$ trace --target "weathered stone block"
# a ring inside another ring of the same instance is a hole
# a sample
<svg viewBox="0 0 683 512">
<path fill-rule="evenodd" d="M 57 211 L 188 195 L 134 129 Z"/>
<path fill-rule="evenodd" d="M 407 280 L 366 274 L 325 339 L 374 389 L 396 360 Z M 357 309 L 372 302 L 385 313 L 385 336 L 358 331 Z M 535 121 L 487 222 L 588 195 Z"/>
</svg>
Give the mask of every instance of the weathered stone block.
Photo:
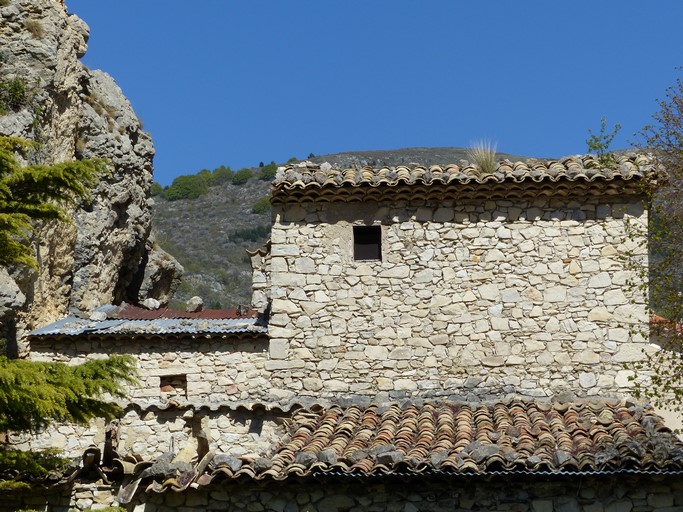
<svg viewBox="0 0 683 512">
<path fill-rule="evenodd" d="M 269 355 L 271 359 L 286 359 L 288 355 L 289 347 L 289 338 L 284 339 L 271 339 L 269 345 Z"/>
<path fill-rule="evenodd" d="M 407 265 L 397 265 L 397 266 L 380 272 L 379 277 L 386 278 L 395 278 L 402 279 L 407 278 L 410 274 L 410 267 Z"/>
<path fill-rule="evenodd" d="M 286 361 L 282 360 L 275 360 L 271 361 L 266 361 L 264 365 L 265 369 L 270 371 L 279 370 L 286 370 L 299 368 L 303 368 L 305 365 L 303 361 L 299 360 Z"/>
<path fill-rule="evenodd" d="M 389 354 L 389 350 L 384 346 L 369 346 L 365 348 L 365 354 L 367 358 L 377 360 L 383 360 L 387 359 Z"/>
</svg>

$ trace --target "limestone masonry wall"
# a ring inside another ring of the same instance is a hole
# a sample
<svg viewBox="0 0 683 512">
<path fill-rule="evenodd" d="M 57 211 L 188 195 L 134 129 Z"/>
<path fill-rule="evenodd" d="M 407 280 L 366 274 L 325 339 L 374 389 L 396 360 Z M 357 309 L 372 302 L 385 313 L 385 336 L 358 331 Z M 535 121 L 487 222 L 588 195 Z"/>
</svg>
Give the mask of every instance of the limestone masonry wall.
<svg viewBox="0 0 683 512">
<path fill-rule="evenodd" d="M 508 477 L 505 482 L 474 479 L 430 479 L 424 476 L 419 481 L 389 479 L 370 481 L 362 479 L 338 479 L 324 478 L 315 480 L 259 483 L 249 482 L 230 482 L 207 489 L 142 495 L 139 502 L 128 506 L 128 510 L 135 512 L 203 511 L 212 510 L 232 511 L 307 512 L 342 512 L 386 511 L 423 512 L 494 510 L 501 512 L 596 512 L 609 511 L 674 512 L 683 508 L 683 484 L 674 476 L 655 478 L 642 477 L 638 478 L 621 475 L 617 477 L 563 478 L 531 481 L 523 478 Z M 9 510 L 21 505 L 44 508 L 46 502 L 50 504 L 49 510 L 60 512 L 88 510 L 116 504 L 116 489 L 103 486 L 81 484 L 75 488 L 73 494 L 43 496 L 35 493 L 29 496 L 12 495 L 9 500 Z"/>
<path fill-rule="evenodd" d="M 31 359 L 35 361 L 57 361 L 78 364 L 90 359 L 104 358 L 112 354 L 131 354 L 136 360 L 139 384 L 125 387 L 126 398 L 134 403 L 162 403 L 170 399 L 197 404 L 213 403 L 218 404 L 256 398 L 265 399 L 269 391 L 268 372 L 264 369 L 267 358 L 268 340 L 264 337 L 256 337 L 249 339 L 229 338 L 196 338 L 186 335 L 179 335 L 171 339 L 168 335 L 164 338 L 150 339 L 120 339 L 113 336 L 101 337 L 96 336 L 66 339 L 33 339 L 31 343 Z M 173 377 L 184 377 L 185 383 L 180 382 Z"/>
<path fill-rule="evenodd" d="M 38 361 L 61 361 L 73 364 L 115 353 L 127 353 L 136 357 L 139 385 L 126 387 L 125 415 L 115 423 L 114 447 L 120 454 L 135 453 L 152 460 L 165 452 L 177 452 L 186 447 L 196 454 L 200 439 L 205 439 L 212 448 L 229 455 L 259 454 L 266 450 L 282 432 L 275 413 L 260 409 L 247 412 L 236 405 L 241 402 L 274 400 L 270 390 L 269 373 L 264 367 L 267 361 L 267 338 L 241 339 L 194 339 L 188 336 L 179 336 L 175 339 L 143 339 L 129 340 L 94 336 L 75 340 L 32 339 L 31 358 Z M 99 418 L 86 426 L 70 424 L 57 425 L 37 434 L 13 434 L 8 441 L 16 448 L 31 449 L 57 448 L 64 451 L 65 456 L 79 458 L 90 445 L 102 446 L 111 427 Z"/>
<path fill-rule="evenodd" d="M 452 395 L 468 399 L 486 399 L 514 395 L 545 398 L 566 392 L 579 396 L 628 394 L 632 390 L 631 373 L 623 364 L 643 357 L 642 349 L 648 350 L 646 295 L 636 287 L 641 279 L 628 262 L 646 265 L 647 214 L 637 197 L 610 200 L 591 198 L 490 201 L 475 203 L 311 203 L 275 206 L 269 262 L 272 306 L 269 328 L 270 344 L 268 364 L 274 387 L 295 395 L 335 396 L 366 395 L 392 398 Z M 382 260 L 353 261 L 353 225 L 382 225 Z"/>
</svg>

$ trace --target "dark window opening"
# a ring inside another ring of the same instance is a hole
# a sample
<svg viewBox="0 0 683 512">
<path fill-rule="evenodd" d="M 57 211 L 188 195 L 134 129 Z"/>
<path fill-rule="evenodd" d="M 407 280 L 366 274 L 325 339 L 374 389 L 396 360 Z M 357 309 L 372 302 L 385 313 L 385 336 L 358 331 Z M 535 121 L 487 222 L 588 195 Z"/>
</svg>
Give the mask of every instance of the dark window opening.
<svg viewBox="0 0 683 512">
<path fill-rule="evenodd" d="M 381 260 L 381 226 L 353 226 L 354 246 L 354 260 Z"/>
<path fill-rule="evenodd" d="M 187 379 L 186 375 L 169 375 L 167 376 L 161 376 L 160 381 L 160 392 L 164 393 L 166 397 L 178 397 L 187 398 Z"/>
</svg>

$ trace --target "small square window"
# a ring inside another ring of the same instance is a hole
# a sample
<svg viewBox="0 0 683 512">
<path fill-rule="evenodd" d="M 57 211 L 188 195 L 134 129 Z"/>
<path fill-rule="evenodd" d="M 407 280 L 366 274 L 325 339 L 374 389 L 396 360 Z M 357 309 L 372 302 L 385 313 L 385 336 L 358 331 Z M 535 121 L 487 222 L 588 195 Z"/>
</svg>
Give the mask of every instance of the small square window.
<svg viewBox="0 0 683 512">
<path fill-rule="evenodd" d="M 175 375 L 161 376 L 160 381 L 160 392 L 164 394 L 165 397 L 169 398 L 173 397 L 182 398 L 187 398 L 187 376 L 182 374 L 180 375 Z"/>
<path fill-rule="evenodd" d="M 381 260 L 381 226 L 353 226 L 354 246 L 354 259 L 358 261 L 363 260 Z"/>
</svg>

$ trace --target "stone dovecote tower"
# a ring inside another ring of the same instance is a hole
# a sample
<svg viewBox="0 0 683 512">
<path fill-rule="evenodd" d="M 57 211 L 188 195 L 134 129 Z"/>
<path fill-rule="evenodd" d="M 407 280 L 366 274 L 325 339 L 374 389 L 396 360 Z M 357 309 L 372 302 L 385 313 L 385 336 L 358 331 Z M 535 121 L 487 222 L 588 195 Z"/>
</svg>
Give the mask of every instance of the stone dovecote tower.
<svg viewBox="0 0 683 512">
<path fill-rule="evenodd" d="M 647 296 L 637 289 L 647 263 L 647 216 L 641 186 L 653 167 L 645 157 L 621 157 L 612 169 L 603 169 L 595 158 L 587 156 L 540 163 L 500 163 L 495 173 L 483 174 L 472 166 L 332 170 L 304 163 L 281 169 L 272 189 L 273 223 L 270 250 L 255 253 L 255 303 L 262 308 L 270 304 L 268 367 L 274 387 L 291 396 L 366 396 L 392 399 L 447 396 L 462 399 L 487 399 L 515 396 L 542 398 L 628 395 L 634 385 L 624 363 L 641 358 L 643 348 L 649 349 L 647 330 Z"/>
</svg>

